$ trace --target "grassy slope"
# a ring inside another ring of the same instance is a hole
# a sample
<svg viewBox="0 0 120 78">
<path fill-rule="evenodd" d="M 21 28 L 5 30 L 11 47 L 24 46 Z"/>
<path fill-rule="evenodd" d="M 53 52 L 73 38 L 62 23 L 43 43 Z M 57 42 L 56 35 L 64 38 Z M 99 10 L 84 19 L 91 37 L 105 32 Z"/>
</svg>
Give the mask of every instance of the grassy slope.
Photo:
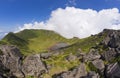
<svg viewBox="0 0 120 78">
<path fill-rule="evenodd" d="M 31 29 L 33 30 L 25 30 L 18 33 L 10 33 L 4 37 L 0 43 L 5 44 L 5 43 L 9 44 L 16 45 L 20 48 L 23 54 L 28 55 L 26 54 L 37 53 L 47 51 L 50 47 L 60 42 L 65 42 L 69 44 L 72 44 L 76 42 L 77 41 L 79 40 L 75 38 L 76 39 L 67 39 L 52 31 L 44 30 L 35 30 Z"/>
</svg>

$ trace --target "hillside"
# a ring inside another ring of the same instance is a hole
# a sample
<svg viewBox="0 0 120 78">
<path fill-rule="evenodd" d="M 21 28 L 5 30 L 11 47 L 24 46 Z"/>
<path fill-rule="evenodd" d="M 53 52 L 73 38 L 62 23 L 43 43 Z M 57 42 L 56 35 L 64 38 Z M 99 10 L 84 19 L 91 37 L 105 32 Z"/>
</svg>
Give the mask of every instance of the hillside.
<svg viewBox="0 0 120 78">
<path fill-rule="evenodd" d="M 13 32 L 8 33 L 2 40 L 1 43 L 6 44 L 16 45 L 22 50 L 23 54 L 26 54 L 24 55 L 31 53 L 35 53 L 48 51 L 50 47 L 51 47 L 57 44 L 58 43 L 65 43 L 69 45 L 70 45 L 76 42 L 77 41 L 79 40 L 76 38 L 71 39 L 67 39 L 52 31 L 46 30 L 36 30 L 32 29 L 30 30 L 24 30 L 20 32 L 16 33 L 11 33 Z"/>
<path fill-rule="evenodd" d="M 89 37 L 82 39 L 75 38 L 71 39 L 67 39 L 52 31 L 42 30 L 26 30 L 16 33 L 10 33 L 3 38 L 0 42 L 0 63 L 1 67 L 8 67 L 13 74 L 14 75 L 19 78 L 19 77 L 32 78 L 119 78 L 120 76 L 120 30 L 112 30 L 106 29 L 102 31 L 102 32 L 95 35 L 92 35 Z M 3 73 L 9 77 L 9 71 L 5 72 L 2 72 Z M 1 70 L 4 71 L 4 69 L 1 69 L 0 71 L 1 72 Z M 4 60 L 9 60 L 7 61 Z"/>
</svg>

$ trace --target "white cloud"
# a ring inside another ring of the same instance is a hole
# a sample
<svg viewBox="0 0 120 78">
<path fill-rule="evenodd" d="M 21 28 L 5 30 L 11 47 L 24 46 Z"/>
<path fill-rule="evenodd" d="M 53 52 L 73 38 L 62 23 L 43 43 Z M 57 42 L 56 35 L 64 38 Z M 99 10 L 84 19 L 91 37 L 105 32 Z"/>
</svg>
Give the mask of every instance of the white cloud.
<svg viewBox="0 0 120 78">
<path fill-rule="evenodd" d="M 25 26 L 19 27 L 19 31 L 26 29 L 40 29 L 53 30 L 57 32 L 63 36 L 67 38 L 77 37 L 82 38 L 84 38 L 90 36 L 92 34 L 96 34 L 100 32 L 104 29 L 106 28 L 109 29 L 120 29 L 120 14 L 118 9 L 117 8 L 109 9 L 104 9 L 98 12 L 96 10 L 88 9 L 82 9 L 71 7 L 66 7 L 65 9 L 59 8 L 56 10 L 52 11 L 51 16 L 48 20 L 45 21 L 47 22 L 41 21 L 43 22 L 37 22 L 26 24 L 23 25 Z"/>
</svg>

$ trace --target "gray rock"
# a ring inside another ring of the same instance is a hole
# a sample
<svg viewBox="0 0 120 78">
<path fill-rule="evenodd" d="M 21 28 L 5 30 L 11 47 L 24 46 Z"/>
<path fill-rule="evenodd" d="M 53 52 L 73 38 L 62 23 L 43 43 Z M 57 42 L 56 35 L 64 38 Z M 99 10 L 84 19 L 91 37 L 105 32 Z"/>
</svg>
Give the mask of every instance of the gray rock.
<svg viewBox="0 0 120 78">
<path fill-rule="evenodd" d="M 106 72 L 108 78 L 120 78 L 120 67 L 118 63 L 116 63 L 108 65 Z"/>
<path fill-rule="evenodd" d="M 92 63 L 97 69 L 102 70 L 105 68 L 104 63 L 102 60 L 98 59 L 97 59 L 93 61 L 92 62 Z"/>
<path fill-rule="evenodd" d="M 0 47 L 1 52 L 2 51 L 5 56 L 10 56 L 12 58 L 21 58 L 22 56 L 19 50 L 16 46 L 12 46 L 5 45 L 1 46 Z"/>
<path fill-rule="evenodd" d="M 90 71 L 87 76 L 87 77 L 84 78 L 100 78 L 99 74 L 93 71 Z"/>
<path fill-rule="evenodd" d="M 1 57 L 2 64 L 9 69 L 12 74 L 18 77 L 24 77 L 24 75 L 21 70 L 22 59 L 21 61 L 22 57 L 22 56 L 18 48 L 14 46 L 2 45 L 4 46 L 0 46 L 0 48 L 3 53 L 3 55 Z"/>
<path fill-rule="evenodd" d="M 39 78 L 42 74 L 46 72 L 46 68 L 42 61 L 41 60 L 40 55 L 38 54 L 34 55 L 31 55 L 26 57 L 23 64 L 23 72 L 24 72 L 26 76 L 35 76 Z"/>
<path fill-rule="evenodd" d="M 102 33 L 102 34 L 106 34 L 106 37 L 103 41 L 104 44 L 112 48 L 115 48 L 120 47 L 120 30 L 115 30 L 105 29 Z"/>
<path fill-rule="evenodd" d="M 86 68 L 84 63 L 81 63 L 79 66 L 70 71 L 67 71 L 55 76 L 54 78 L 81 78 L 86 76 L 87 74 Z"/>
<path fill-rule="evenodd" d="M 114 48 L 109 48 L 109 50 L 105 52 L 103 52 L 102 56 L 102 60 L 103 59 L 107 61 L 110 61 L 115 58 L 115 57 L 117 54 Z"/>
<path fill-rule="evenodd" d="M 85 60 L 86 59 L 90 61 L 92 61 L 96 59 L 98 59 L 102 56 L 98 53 L 98 51 L 94 49 L 91 49 L 89 53 L 85 56 Z"/>
</svg>

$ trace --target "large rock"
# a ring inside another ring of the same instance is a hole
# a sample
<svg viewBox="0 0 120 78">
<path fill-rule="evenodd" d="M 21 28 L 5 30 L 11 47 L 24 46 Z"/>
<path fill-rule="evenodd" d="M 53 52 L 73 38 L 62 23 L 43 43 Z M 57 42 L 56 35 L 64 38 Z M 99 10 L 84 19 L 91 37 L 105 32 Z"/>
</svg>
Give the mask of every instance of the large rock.
<svg viewBox="0 0 120 78">
<path fill-rule="evenodd" d="M 25 75 L 28 76 L 36 76 L 37 78 L 41 77 L 42 74 L 46 72 L 46 68 L 42 61 L 41 60 L 40 55 L 38 54 L 34 54 L 36 55 L 31 55 L 26 57 L 23 64 L 23 69 L 22 69 Z"/>
<path fill-rule="evenodd" d="M 101 56 L 98 52 L 97 50 L 93 49 L 91 49 L 89 53 L 85 56 L 85 60 L 86 59 L 90 61 L 92 61 L 100 58 Z"/>
<path fill-rule="evenodd" d="M 110 61 L 116 57 L 117 53 L 114 48 L 109 48 L 109 50 L 104 52 L 102 55 L 102 59 L 108 61 Z"/>
<path fill-rule="evenodd" d="M 22 56 L 18 48 L 14 46 L 2 45 L 4 46 L 0 46 L 0 50 L 2 51 L 1 59 L 0 60 L 1 60 L 3 65 L 9 69 L 12 74 L 18 77 L 24 77 L 24 73 L 23 75 L 21 68 L 22 70 L 21 66 L 22 62 Z"/>
<path fill-rule="evenodd" d="M 4 75 L 8 76 L 7 73 L 9 73 L 9 69 L 7 69 L 2 63 L 0 59 L 0 78 L 6 77 Z"/>
<path fill-rule="evenodd" d="M 93 71 L 89 71 L 91 72 L 88 72 L 88 75 L 84 78 L 100 78 L 99 74 Z"/>
<path fill-rule="evenodd" d="M 102 60 L 98 59 L 97 59 L 93 61 L 92 62 L 92 63 L 97 69 L 102 70 L 105 68 L 104 63 Z"/>
<path fill-rule="evenodd" d="M 120 78 L 120 67 L 118 63 L 116 63 L 108 65 L 106 72 L 107 78 Z"/>
<path fill-rule="evenodd" d="M 4 46 L 0 46 L 0 49 L 3 53 L 3 55 L 8 56 L 10 56 L 12 58 L 21 58 L 22 56 L 18 48 L 15 46 L 3 45 Z"/>
<path fill-rule="evenodd" d="M 79 78 L 86 77 L 87 74 L 85 64 L 83 63 L 82 62 L 79 66 L 70 71 L 64 72 L 58 75 L 55 75 L 54 78 Z"/>
<path fill-rule="evenodd" d="M 107 36 L 105 38 L 103 41 L 103 43 L 109 47 L 114 48 L 120 48 L 120 30 L 112 30 L 106 29 L 101 33 Z M 119 51 L 120 51 L 120 50 L 119 49 Z"/>
</svg>

